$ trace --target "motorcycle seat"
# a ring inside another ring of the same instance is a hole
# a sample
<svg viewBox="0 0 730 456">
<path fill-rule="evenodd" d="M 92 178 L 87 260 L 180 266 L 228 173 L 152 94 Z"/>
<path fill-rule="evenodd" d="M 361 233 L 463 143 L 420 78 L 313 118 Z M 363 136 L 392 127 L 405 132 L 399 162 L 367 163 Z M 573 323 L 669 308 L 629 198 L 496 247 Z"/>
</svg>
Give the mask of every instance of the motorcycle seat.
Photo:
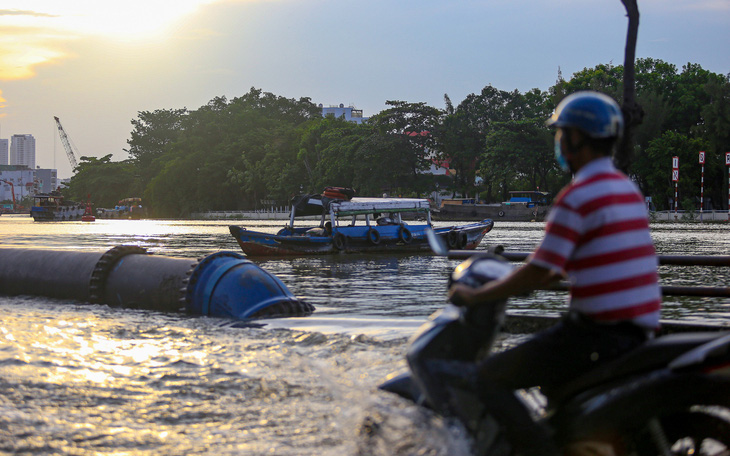
<svg viewBox="0 0 730 456">
<path fill-rule="evenodd" d="M 581 376 L 551 392 L 547 392 L 550 408 L 559 405 L 569 398 L 595 386 L 626 377 L 665 367 L 674 359 L 686 352 L 720 337 L 730 334 L 730 332 L 690 332 L 672 334 L 649 340 L 636 349 L 617 359 L 598 366 L 597 368 Z"/>
</svg>

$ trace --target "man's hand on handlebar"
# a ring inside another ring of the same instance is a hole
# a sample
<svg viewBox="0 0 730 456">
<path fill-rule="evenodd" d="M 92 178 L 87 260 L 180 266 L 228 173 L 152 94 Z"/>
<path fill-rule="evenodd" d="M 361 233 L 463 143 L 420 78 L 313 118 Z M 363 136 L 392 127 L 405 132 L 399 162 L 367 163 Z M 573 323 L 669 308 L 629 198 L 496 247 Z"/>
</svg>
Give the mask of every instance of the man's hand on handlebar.
<svg viewBox="0 0 730 456">
<path fill-rule="evenodd" d="M 449 301 L 458 306 L 470 307 L 476 305 L 506 299 L 512 296 L 525 296 L 534 290 L 545 286 L 564 277 L 563 273 L 554 271 L 527 263 L 500 280 L 493 281 L 479 287 L 474 288 L 458 283 L 453 284 L 448 292 Z"/>
<path fill-rule="evenodd" d="M 455 305 L 462 307 L 470 307 L 478 302 L 478 289 L 462 284 L 456 283 L 451 286 L 448 291 L 448 300 Z"/>
</svg>

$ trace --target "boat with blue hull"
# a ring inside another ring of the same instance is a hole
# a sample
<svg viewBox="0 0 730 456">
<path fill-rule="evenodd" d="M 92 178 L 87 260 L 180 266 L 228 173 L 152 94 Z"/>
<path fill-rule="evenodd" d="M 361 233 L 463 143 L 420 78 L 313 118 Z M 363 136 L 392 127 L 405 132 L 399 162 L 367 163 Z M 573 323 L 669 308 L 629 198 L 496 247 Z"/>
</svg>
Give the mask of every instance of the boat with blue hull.
<svg viewBox="0 0 730 456">
<path fill-rule="evenodd" d="M 289 223 L 275 234 L 253 231 L 241 226 L 232 225 L 229 230 L 247 256 L 269 256 L 371 252 L 430 252 L 425 230 L 433 229 L 436 235 L 443 237 L 448 246 L 455 249 L 475 249 L 494 224 L 489 219 L 469 224 L 434 228 L 431 223 L 430 205 L 428 200 L 412 198 L 353 198 L 348 200 L 332 199 L 322 195 L 304 195 L 294 199 Z M 295 219 L 300 216 L 321 216 L 319 225 L 295 227 Z"/>
<path fill-rule="evenodd" d="M 71 201 L 64 201 L 64 197 L 58 192 L 43 194 L 36 194 L 34 197 L 34 206 L 30 209 L 30 214 L 34 221 L 80 221 L 86 212 L 86 208 L 83 204 Z"/>
</svg>

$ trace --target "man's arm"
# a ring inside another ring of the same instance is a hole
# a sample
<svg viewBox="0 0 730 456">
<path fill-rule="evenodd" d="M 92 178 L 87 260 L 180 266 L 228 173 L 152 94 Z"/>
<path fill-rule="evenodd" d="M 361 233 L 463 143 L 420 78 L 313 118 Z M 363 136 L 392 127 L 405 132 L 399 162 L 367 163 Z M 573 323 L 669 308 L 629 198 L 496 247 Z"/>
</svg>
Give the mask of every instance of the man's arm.
<svg viewBox="0 0 730 456">
<path fill-rule="evenodd" d="M 449 300 L 467 306 L 471 306 L 486 302 L 505 299 L 511 296 L 526 294 L 536 289 L 541 288 L 551 282 L 560 279 L 561 275 L 552 270 L 535 265 L 531 263 L 527 263 L 503 278 L 483 285 L 477 288 L 472 288 L 462 284 L 455 284 L 449 290 Z"/>
</svg>

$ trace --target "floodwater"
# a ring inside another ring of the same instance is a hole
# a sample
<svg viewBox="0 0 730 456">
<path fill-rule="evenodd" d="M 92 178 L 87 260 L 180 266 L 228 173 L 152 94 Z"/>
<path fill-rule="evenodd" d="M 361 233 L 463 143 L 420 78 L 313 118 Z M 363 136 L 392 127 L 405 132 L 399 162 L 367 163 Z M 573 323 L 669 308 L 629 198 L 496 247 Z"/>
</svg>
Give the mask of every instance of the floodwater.
<svg viewBox="0 0 730 456">
<path fill-rule="evenodd" d="M 389 373 L 403 369 L 407 338 L 426 317 L 443 305 L 448 274 L 459 262 L 429 255 L 342 255 L 255 261 L 278 277 L 297 295 L 318 307 L 311 317 L 262 321 L 263 327 L 239 327 L 230 320 L 86 304 L 35 297 L 0 297 L 0 454 L 129 455 L 395 455 L 467 455 L 467 443 L 461 430 L 424 410 L 376 389 Z M 34 223 L 29 217 L 0 216 L 0 247 L 104 251 L 116 245 L 138 245 L 157 255 L 198 258 L 223 250 L 240 251 L 228 231 L 229 222 L 274 233 L 284 221 L 201 221 L 99 220 L 95 222 Z M 730 227 L 724 224 L 655 224 L 652 232 L 659 254 L 729 254 Z M 726 298 L 683 298 L 666 298 L 663 318 L 689 321 L 730 323 L 730 300 Z M 540 241 L 544 223 L 497 223 L 480 248 L 499 244 L 513 251 L 529 251 Z M 661 267 L 662 284 L 724 286 L 730 283 L 728 268 L 692 267 Z M 555 315 L 564 308 L 562 293 L 539 292 L 509 302 L 513 312 Z"/>
</svg>

